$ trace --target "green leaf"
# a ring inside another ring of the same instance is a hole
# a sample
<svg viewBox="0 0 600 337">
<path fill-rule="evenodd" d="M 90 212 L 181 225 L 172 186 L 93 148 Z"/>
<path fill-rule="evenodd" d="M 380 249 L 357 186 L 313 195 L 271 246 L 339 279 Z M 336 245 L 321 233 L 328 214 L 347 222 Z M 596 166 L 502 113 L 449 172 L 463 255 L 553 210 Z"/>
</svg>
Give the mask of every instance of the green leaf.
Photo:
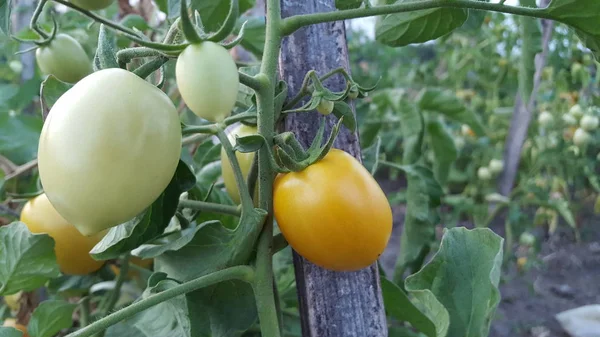
<svg viewBox="0 0 600 337">
<path fill-rule="evenodd" d="M 57 79 L 52 75 L 50 75 L 42 82 L 41 86 L 40 101 L 42 110 L 42 114 L 44 121 L 47 116 L 51 108 L 62 95 L 73 86 Z"/>
<path fill-rule="evenodd" d="M 20 291 L 29 291 L 34 290 L 42 286 L 50 279 L 59 276 L 59 268 L 56 262 L 56 257 L 54 251 L 54 240 L 45 234 L 32 234 L 24 224 L 20 222 L 13 222 L 12 224 L 0 227 L 0 277 L 0 294 L 10 295 Z"/>
<path fill-rule="evenodd" d="M 20 331 L 14 328 L 10 327 L 4 327 L 0 326 L 0 337 L 22 337 L 23 335 L 24 334 Z"/>
<path fill-rule="evenodd" d="M 130 251 L 162 234 L 172 218 L 175 214 L 181 193 L 187 191 L 193 187 L 195 183 L 195 177 L 185 163 L 180 160 L 174 176 L 165 190 L 151 206 L 139 215 L 129 221 L 115 227 L 111 228 L 104 238 L 89 252 L 95 259 L 102 260 L 116 258 L 122 254 Z"/>
<path fill-rule="evenodd" d="M 0 0 L 0 35 L 4 35 L 6 36 L 10 35 L 11 29 L 11 14 L 12 0 Z"/>
<path fill-rule="evenodd" d="M 87 293 L 88 293 L 91 286 L 98 282 L 98 278 L 94 276 L 90 275 L 61 275 L 60 277 L 52 279 L 48 282 L 47 287 L 48 291 L 53 294 L 57 294 L 64 295 L 69 297 L 78 296 L 82 296 Z"/>
<path fill-rule="evenodd" d="M 73 325 L 72 315 L 77 305 L 69 302 L 58 300 L 48 300 L 42 302 L 34 311 L 28 325 L 28 332 L 31 337 L 51 337 L 56 335 L 60 330 L 68 328 Z"/>
<path fill-rule="evenodd" d="M 389 46 L 396 47 L 405 46 L 414 43 L 421 43 L 436 39 L 451 32 L 462 25 L 467 19 L 469 10 L 456 8 L 435 8 L 431 9 L 393 14 L 386 16 L 376 24 L 376 40 Z M 402 1 L 404 3 L 415 2 L 415 0 Z"/>
<path fill-rule="evenodd" d="M 238 21 L 234 33 L 239 34 L 243 22 L 246 22 L 244 37 L 240 43 L 242 47 L 261 60 L 265 42 L 266 26 L 265 17 L 247 17 L 243 16 Z"/>
<path fill-rule="evenodd" d="M 204 26 L 208 33 L 217 31 L 225 20 L 230 8 L 230 0 L 191 0 L 191 7 L 199 12 Z M 239 11 L 241 14 L 254 6 L 255 0 L 239 0 Z"/>
<path fill-rule="evenodd" d="M 340 10 L 351 9 L 359 8 L 362 4 L 364 0 L 335 0 L 335 7 Z"/>
<path fill-rule="evenodd" d="M 488 336 L 490 324 L 500 299 L 500 294 L 498 288 L 501 268 L 503 239 L 488 229 L 483 228 L 470 230 L 463 228 L 454 228 L 446 231 L 439 250 L 430 262 L 420 271 L 406 279 L 405 287 L 416 303 L 434 323 L 439 320 L 440 310 L 440 304 L 445 307 L 450 318 L 448 336 L 481 337 Z"/>
<path fill-rule="evenodd" d="M 99 29 L 98 46 L 93 61 L 94 71 L 110 68 L 119 68 L 116 56 L 116 45 L 114 35 L 114 33 L 110 31 L 106 28 L 104 24 L 101 24 Z"/>
<path fill-rule="evenodd" d="M 422 154 L 422 145 L 424 133 L 423 117 L 413 104 L 403 99 L 399 104 L 399 112 L 402 120 L 401 127 L 403 142 L 403 162 L 405 165 L 412 164 L 419 160 Z"/>
<path fill-rule="evenodd" d="M 535 67 L 535 55 L 541 51 L 542 45 L 541 41 L 542 35 L 540 21 L 537 19 L 525 17 L 519 17 L 520 30 L 522 39 L 522 54 L 520 58 L 519 69 L 519 91 L 525 105 L 527 105 L 533 90 Z M 536 0 L 520 0 L 521 5 L 529 7 L 536 7 Z"/>
<path fill-rule="evenodd" d="M 148 24 L 144 18 L 139 15 L 135 14 L 128 14 L 121 20 L 120 24 L 126 27 L 130 28 L 134 28 L 140 31 L 143 31 L 151 29 L 151 28 Z"/>
<path fill-rule="evenodd" d="M 439 120 L 435 119 L 428 122 L 427 125 L 427 132 L 432 149 L 435 157 L 434 168 L 435 177 L 440 185 L 445 185 L 449 175 L 452 164 L 457 160 L 458 154 L 453 138 L 447 129 Z"/>
<path fill-rule="evenodd" d="M 385 308 L 388 315 L 399 321 L 408 322 L 413 327 L 424 334 L 429 337 L 445 337 L 449 326 L 449 317 L 447 312 L 444 307 L 440 305 L 437 316 L 435 321 L 433 321 L 419 310 L 410 300 L 401 288 L 387 279 L 381 278 L 381 285 L 382 294 Z"/>
<path fill-rule="evenodd" d="M 569 207 L 569 204 L 567 200 L 561 199 L 559 200 L 550 200 L 550 206 L 558 212 L 561 216 L 566 221 L 568 225 L 576 230 L 577 230 L 577 226 L 575 220 L 575 219 Z"/>
<path fill-rule="evenodd" d="M 422 91 L 419 98 L 419 105 L 420 109 L 440 113 L 448 118 L 461 123 L 466 124 L 479 136 L 485 135 L 485 128 L 477 115 L 473 111 L 467 110 L 462 101 L 456 97 L 453 93 L 436 88 L 427 88 Z"/>
<path fill-rule="evenodd" d="M 30 116 L 22 114 L 6 113 L 0 113 L 0 153 L 17 165 L 21 165 L 37 157 L 37 151 L 39 140 L 39 135 L 41 131 L 43 123 L 41 119 L 37 116 Z"/>
<path fill-rule="evenodd" d="M 356 119 L 351 107 L 347 103 L 340 101 L 336 101 L 334 104 L 334 108 L 332 112 L 339 120 L 343 117 L 342 124 L 353 133 L 356 129 Z"/>
<path fill-rule="evenodd" d="M 262 135 L 256 134 L 257 135 L 252 135 L 241 137 L 236 136 L 234 150 L 238 151 L 242 153 L 249 153 L 258 151 L 263 145 L 266 141 Z"/>
<path fill-rule="evenodd" d="M 544 11 L 551 15 L 559 21 L 567 24 L 573 28 L 576 34 L 586 46 L 593 51 L 596 60 L 600 60 L 600 29 L 598 25 L 600 18 L 600 2 L 593 0 L 553 0 Z"/>
</svg>

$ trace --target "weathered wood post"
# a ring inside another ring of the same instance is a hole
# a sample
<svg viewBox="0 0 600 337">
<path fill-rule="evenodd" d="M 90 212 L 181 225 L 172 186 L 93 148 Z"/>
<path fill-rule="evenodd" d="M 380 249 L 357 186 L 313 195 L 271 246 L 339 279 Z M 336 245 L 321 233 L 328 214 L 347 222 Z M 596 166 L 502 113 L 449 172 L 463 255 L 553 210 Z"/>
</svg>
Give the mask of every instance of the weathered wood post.
<svg viewBox="0 0 600 337">
<path fill-rule="evenodd" d="M 342 273 L 329 271 L 316 266 L 294 253 L 295 272 L 299 297 L 303 336 L 318 337 L 374 337 L 387 336 L 386 318 L 382 298 L 377 265 L 355 272 Z M 314 68 L 320 75 L 342 66 L 348 68 L 348 52 L 346 42 L 344 22 L 335 22 L 304 27 L 283 40 L 280 60 L 280 77 L 288 83 L 290 95 L 297 93 L 307 72 Z M 293 131 L 304 146 L 308 146 L 316 133 L 322 116 L 316 113 L 289 114 L 285 121 L 285 129 Z M 287 17 L 292 15 L 335 10 L 334 0 L 281 0 L 282 16 Z M 346 151 L 360 159 L 361 152 L 357 134 L 343 128 L 335 143 L 335 147 Z M 343 79 L 337 77 L 325 83 L 333 90 L 341 90 L 345 88 Z M 327 121 L 326 133 L 330 132 L 337 118 L 330 116 Z"/>
</svg>

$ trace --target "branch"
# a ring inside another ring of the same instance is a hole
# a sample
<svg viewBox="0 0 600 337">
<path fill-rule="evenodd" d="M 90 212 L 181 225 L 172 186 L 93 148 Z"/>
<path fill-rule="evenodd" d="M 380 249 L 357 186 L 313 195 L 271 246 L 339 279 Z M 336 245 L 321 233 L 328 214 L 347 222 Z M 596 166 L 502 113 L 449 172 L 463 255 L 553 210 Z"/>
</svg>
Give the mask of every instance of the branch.
<svg viewBox="0 0 600 337">
<path fill-rule="evenodd" d="M 256 78 L 244 73 L 240 72 L 239 73 L 239 82 L 247 86 L 256 91 L 260 90 L 262 85 L 260 81 L 256 79 Z"/>
<path fill-rule="evenodd" d="M 227 205 L 208 202 L 191 200 L 179 200 L 179 207 L 184 208 L 188 208 L 208 212 L 239 216 L 241 215 L 241 211 L 239 207 L 231 205 Z"/>
<path fill-rule="evenodd" d="M 483 10 L 555 20 L 559 21 L 544 9 L 514 6 L 469 0 L 425 0 L 416 2 L 404 2 L 388 5 L 337 11 L 298 15 L 283 19 L 282 26 L 282 35 L 289 35 L 302 27 L 314 24 L 358 18 L 407 12 L 436 8 L 461 8 Z"/>
<path fill-rule="evenodd" d="M 254 281 L 254 268 L 244 265 L 227 268 L 195 279 L 156 294 L 152 295 L 101 319 L 89 325 L 66 336 L 67 337 L 88 337 L 105 330 L 109 327 L 134 315 L 151 307 L 176 297 L 223 281 L 234 280 L 236 279 L 250 283 Z"/>
</svg>

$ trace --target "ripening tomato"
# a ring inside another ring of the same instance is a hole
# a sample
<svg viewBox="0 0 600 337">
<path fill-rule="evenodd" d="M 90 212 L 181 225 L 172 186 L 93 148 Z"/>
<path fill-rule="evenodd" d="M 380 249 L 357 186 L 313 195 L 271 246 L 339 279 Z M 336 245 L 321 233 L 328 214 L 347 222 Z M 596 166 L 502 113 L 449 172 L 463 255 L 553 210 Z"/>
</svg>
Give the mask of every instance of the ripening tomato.
<svg viewBox="0 0 600 337">
<path fill-rule="evenodd" d="M 105 234 L 104 232 L 88 237 L 84 236 L 72 225 L 67 222 L 55 209 L 50 202 L 45 194 L 41 194 L 26 203 L 21 213 L 21 220 L 28 228 L 33 233 L 43 233 L 47 234 L 54 239 L 55 243 L 54 249 L 56 254 L 57 262 L 62 272 L 66 274 L 81 275 L 88 274 L 97 270 L 103 265 L 104 261 L 96 261 L 89 255 L 89 251 L 100 241 Z"/>
<path fill-rule="evenodd" d="M 337 271 L 352 271 L 367 267 L 376 261 L 386 247 L 392 228 L 392 212 L 386 196 L 370 173 L 354 157 L 343 151 L 333 148 L 323 159 L 301 171 L 278 175 L 274 183 L 274 214 L 280 229 L 292 248 L 311 262 L 322 267 Z"/>
<path fill-rule="evenodd" d="M 175 107 L 168 96 L 151 84 L 124 69 L 112 68 L 96 72 L 86 77 L 60 97 L 51 110 L 41 132 L 38 154 L 40 178 L 46 193 L 57 211 L 84 235 L 91 235 L 129 220 L 153 203 L 168 185 L 174 174 L 179 160 L 181 148 L 181 131 L 179 118 Z"/>
<path fill-rule="evenodd" d="M 28 332 L 27 334 L 27 329 L 24 325 L 17 323 L 16 319 L 12 318 L 6 318 L 2 326 L 5 327 L 17 329 L 23 333 L 22 337 L 29 337 Z"/>
<path fill-rule="evenodd" d="M 176 81 L 182 98 L 191 111 L 200 117 L 212 122 L 219 122 L 229 116 L 236 103 L 239 85 L 239 77 L 236 64 L 227 50 L 222 45 L 208 41 L 202 43 L 189 45 L 178 57 L 176 65 Z"/>
<path fill-rule="evenodd" d="M 74 83 L 80 80 L 92 72 L 92 64 L 85 51 L 78 41 L 66 34 L 57 34 L 55 38 L 46 46 L 39 47 L 36 51 L 36 59 L 39 66 L 43 73 L 53 75 L 58 79 L 65 82 Z"/>
<path fill-rule="evenodd" d="M 113 0 L 70 0 L 72 3 L 84 9 L 89 10 L 98 10 L 103 9 L 109 6 L 113 3 Z"/>
<path fill-rule="evenodd" d="M 226 151 L 222 148 L 221 152 L 222 174 L 226 190 L 233 201 L 239 204 L 241 201 L 239 192 L 231 164 L 227 156 Z M 236 127 L 228 134 L 228 138 L 231 144 L 235 146 L 236 137 L 243 137 L 256 134 L 258 133 L 256 126 L 252 126 L 241 124 Z M 247 179 L 247 176 L 252 166 L 253 159 L 255 154 L 253 152 L 247 153 L 236 152 L 236 156 L 240 166 L 244 179 Z"/>
</svg>

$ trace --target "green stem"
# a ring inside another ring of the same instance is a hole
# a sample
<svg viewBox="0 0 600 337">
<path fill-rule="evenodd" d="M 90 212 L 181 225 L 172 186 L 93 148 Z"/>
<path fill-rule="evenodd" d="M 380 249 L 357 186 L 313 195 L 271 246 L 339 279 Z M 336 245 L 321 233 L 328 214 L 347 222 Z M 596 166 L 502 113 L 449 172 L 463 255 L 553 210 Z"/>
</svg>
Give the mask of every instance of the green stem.
<svg viewBox="0 0 600 337">
<path fill-rule="evenodd" d="M 47 1 L 48 0 L 40 0 L 36 7 L 31 19 L 30 24 L 30 28 L 39 34 L 43 39 L 47 39 L 49 37 L 47 33 L 42 30 L 37 24 L 37 22 L 40 16 Z"/>
<path fill-rule="evenodd" d="M 217 128 L 215 124 L 208 124 L 210 125 L 190 126 L 186 126 L 186 127 L 182 129 L 182 134 L 185 135 L 195 134 L 199 133 L 204 134 L 208 134 L 213 135 L 217 133 Z"/>
<path fill-rule="evenodd" d="M 559 21 L 544 9 L 514 6 L 469 0 L 425 0 L 414 2 L 402 2 L 389 5 L 378 6 L 367 8 L 363 8 L 299 15 L 290 17 L 283 20 L 282 31 L 282 35 L 289 35 L 302 27 L 314 24 L 375 16 L 437 8 L 463 8 L 490 11 L 527 16 L 548 19 Z"/>
<path fill-rule="evenodd" d="M 129 48 L 120 50 L 116 53 L 117 60 L 119 64 L 125 64 L 131 62 L 132 59 L 137 58 L 148 57 L 163 56 L 167 56 L 157 50 L 146 47 L 133 47 Z"/>
<path fill-rule="evenodd" d="M 283 108 L 282 110 L 288 110 L 294 107 L 298 103 L 300 102 L 302 98 L 310 93 L 308 87 L 310 82 L 310 78 L 316 73 L 313 69 L 306 74 L 301 87 L 297 95 L 292 98 Z M 343 68 L 339 68 L 332 70 L 318 79 L 322 82 L 334 75 L 340 73 L 345 74 L 347 79 L 347 71 Z"/>
<path fill-rule="evenodd" d="M 254 77 L 244 73 L 240 72 L 239 73 L 239 77 L 240 83 L 241 83 L 247 86 L 256 91 L 260 90 L 261 84 L 261 82 L 259 81 Z"/>
<path fill-rule="evenodd" d="M 144 79 L 164 65 L 169 59 L 168 57 L 163 56 L 159 56 L 135 69 L 133 72 L 134 73 L 143 79 Z"/>
<path fill-rule="evenodd" d="M 252 199 L 250 195 L 236 155 L 230 142 L 227 136 L 222 128 L 218 128 L 217 135 L 221 142 L 222 148 L 224 149 L 231 164 L 237 187 L 240 194 L 241 203 L 242 211 L 252 210 L 254 206 Z"/>
<path fill-rule="evenodd" d="M 75 10 L 90 18 L 95 21 L 105 24 L 105 25 L 114 29 L 130 35 L 135 37 L 139 37 L 138 33 L 133 30 L 123 26 L 117 23 L 110 20 L 104 18 L 90 11 L 81 8 L 68 1 L 64 0 L 51 0 L 53 1 Z"/>
<path fill-rule="evenodd" d="M 236 266 L 230 268 L 224 269 L 195 279 L 156 294 L 154 294 L 103 318 L 85 327 L 66 336 L 67 337 L 89 337 L 97 333 L 105 330 L 111 326 L 151 307 L 179 296 L 223 281 L 234 280 L 239 280 L 252 283 L 254 279 L 254 271 L 252 267 L 246 266 Z"/>
<path fill-rule="evenodd" d="M 182 140 L 182 146 L 186 146 L 191 144 L 203 142 L 204 141 L 210 137 L 210 135 L 204 134 L 193 134 L 193 135 L 186 137 L 185 136 Z"/>
<path fill-rule="evenodd" d="M 184 208 L 188 208 L 202 211 L 207 212 L 224 214 L 236 216 L 240 217 L 241 213 L 240 207 L 235 206 L 201 201 L 189 200 L 179 200 L 179 207 Z"/>
<path fill-rule="evenodd" d="M 272 249 L 273 253 L 274 254 L 282 250 L 288 246 L 288 242 L 281 232 L 273 237 Z"/>
<path fill-rule="evenodd" d="M 84 327 L 88 325 L 90 321 L 90 298 L 89 296 L 85 296 L 79 301 L 80 315 L 79 321 L 81 327 Z"/>
<path fill-rule="evenodd" d="M 244 113 L 239 113 L 235 115 L 229 117 L 224 120 L 223 123 L 228 126 L 232 124 L 236 123 L 240 121 L 243 121 L 251 119 L 255 119 L 258 115 L 254 112 L 242 112 Z"/>
<path fill-rule="evenodd" d="M 112 290 L 107 301 L 105 306 L 101 310 L 102 316 L 104 316 L 113 310 L 115 305 L 117 302 L 121 294 L 121 288 L 127 276 L 129 267 L 129 254 L 126 254 L 120 261 L 120 271 L 116 281 L 115 286 Z"/>
</svg>

